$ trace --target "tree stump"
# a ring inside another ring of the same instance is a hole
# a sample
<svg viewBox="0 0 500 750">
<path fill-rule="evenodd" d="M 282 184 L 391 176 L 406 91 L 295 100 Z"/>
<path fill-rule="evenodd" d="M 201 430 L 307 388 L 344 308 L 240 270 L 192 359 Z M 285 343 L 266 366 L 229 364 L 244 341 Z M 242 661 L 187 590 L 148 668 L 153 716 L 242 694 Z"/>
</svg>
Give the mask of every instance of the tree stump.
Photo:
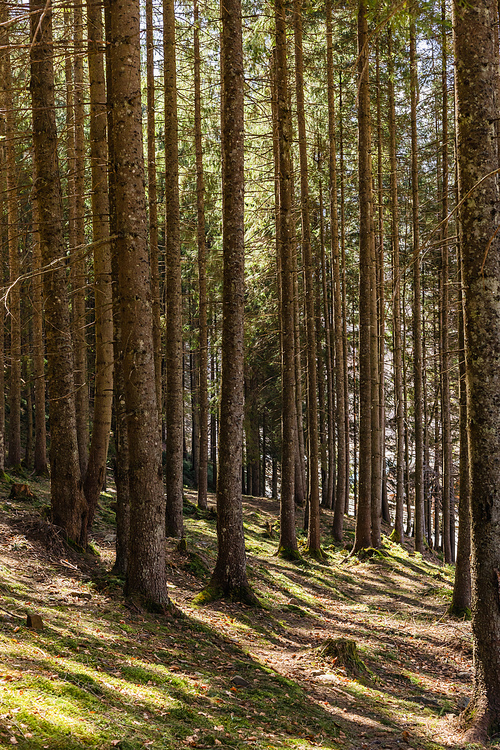
<svg viewBox="0 0 500 750">
<path fill-rule="evenodd" d="M 320 649 L 320 655 L 326 659 L 334 661 L 335 666 L 344 668 L 349 675 L 370 677 L 371 673 L 359 656 L 356 641 L 342 638 L 336 639 L 328 638 Z"/>
</svg>

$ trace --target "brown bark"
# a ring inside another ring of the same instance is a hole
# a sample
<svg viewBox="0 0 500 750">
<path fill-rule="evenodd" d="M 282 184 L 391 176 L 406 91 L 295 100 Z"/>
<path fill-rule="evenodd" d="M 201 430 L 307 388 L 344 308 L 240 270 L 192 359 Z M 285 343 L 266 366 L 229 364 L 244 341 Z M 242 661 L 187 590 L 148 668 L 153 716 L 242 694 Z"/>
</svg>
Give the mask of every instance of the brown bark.
<svg viewBox="0 0 500 750">
<path fill-rule="evenodd" d="M 83 21 L 82 4 L 78 2 L 74 4 L 74 48 L 75 52 L 74 59 L 74 196 L 69 196 L 75 200 L 74 214 L 75 222 L 75 245 L 71 249 L 70 259 L 72 294 L 72 318 L 73 332 L 75 397 L 79 458 L 82 477 L 86 474 L 88 463 L 89 437 L 89 392 L 87 380 L 86 312 L 85 308 L 86 268 L 84 249 L 85 241 L 84 213 L 85 209 L 84 193 L 85 185 L 84 92 L 83 59 L 84 52 L 83 43 Z"/>
<path fill-rule="evenodd" d="M 194 0 L 194 76 L 195 98 L 195 142 L 196 164 L 197 224 L 199 302 L 199 454 L 198 479 L 198 507 L 207 508 L 208 456 L 208 419 L 209 415 L 208 390 L 208 334 L 207 311 L 207 252 L 205 234 L 204 178 L 203 165 L 201 112 L 201 93 L 199 24 L 198 1 Z"/>
<path fill-rule="evenodd" d="M 329 182 L 331 229 L 331 251 L 333 275 L 333 293 L 335 348 L 336 416 L 337 440 L 337 469 L 334 514 L 332 534 L 335 540 L 341 541 L 343 531 L 343 519 L 348 503 L 348 439 L 346 433 L 345 392 L 346 390 L 342 310 L 342 298 L 338 228 L 335 116 L 332 27 L 332 17 L 331 0 L 327 1 L 326 12 L 327 50 L 327 66 L 329 153 Z"/>
<path fill-rule="evenodd" d="M 462 282 L 462 272 L 460 267 L 459 278 L 459 313 L 458 317 L 459 379 L 459 431 L 460 435 L 459 478 L 459 490 L 457 555 L 452 600 L 449 611 L 453 615 L 462 617 L 470 612 L 471 600 L 471 572 L 470 557 L 471 553 L 469 477 L 469 458 L 467 434 L 467 403 L 466 380 L 465 344 L 464 316 Z"/>
<path fill-rule="evenodd" d="M 7 316 L 10 324 L 9 413 L 8 448 L 8 465 L 19 469 L 21 462 L 21 350 L 21 319 L 20 286 L 18 279 L 20 274 L 18 204 L 18 182 L 15 147 L 15 126 L 8 26 L 8 5 L 2 1 L 0 11 L 4 26 L 2 26 L 2 74 L 0 82 L 0 101 L 5 114 L 4 120 L 6 185 L 8 262 L 9 266 L 9 293 L 6 299 Z"/>
<path fill-rule="evenodd" d="M 319 452 L 317 398 L 316 328 L 315 321 L 315 293 L 313 277 L 310 221 L 306 129 L 304 103 L 304 86 L 303 75 L 304 71 L 302 41 L 302 0 L 294 0 L 295 80 L 299 145 L 301 214 L 302 230 L 302 258 L 304 267 L 305 287 L 307 378 L 308 394 L 307 404 L 308 412 L 308 457 L 309 479 L 308 496 L 309 516 L 307 545 L 309 554 L 318 555 L 320 550 L 319 471 Z"/>
<path fill-rule="evenodd" d="M 179 198 L 177 98 L 174 0 L 164 0 L 163 6 L 164 22 L 164 54 L 165 118 L 165 146 L 167 155 L 165 173 L 166 215 L 166 314 L 167 324 L 166 347 L 166 374 L 167 386 L 165 410 L 166 414 L 166 488 L 167 498 L 166 529 L 168 537 L 183 537 L 183 394 L 182 307 Z"/>
<path fill-rule="evenodd" d="M 442 101 L 442 174 L 441 197 L 441 220 L 442 224 L 441 233 L 441 274 L 440 345 L 442 426 L 443 434 L 443 501 L 442 505 L 443 519 L 443 546 L 445 563 L 450 563 L 454 561 L 454 552 L 452 545 L 451 513 L 453 486 L 452 465 L 451 418 L 450 408 L 449 345 L 449 262 L 448 235 L 448 199 L 449 179 L 448 156 L 448 108 L 447 79 L 446 18 L 444 0 L 441 4 L 441 24 L 442 30 L 441 41 L 442 63 L 441 85 Z"/>
<path fill-rule="evenodd" d="M 35 195 L 33 202 L 32 210 L 33 214 L 33 246 L 32 257 L 34 277 L 32 283 L 33 307 L 33 364 L 35 413 L 34 470 L 36 475 L 44 475 L 48 473 L 47 452 L 46 407 L 45 366 L 45 349 L 43 331 L 43 281 L 41 273 L 42 263 L 39 229 L 39 218 L 38 201 Z"/>
<path fill-rule="evenodd" d="M 228 0 L 221 4 L 222 24 L 221 55 L 222 83 L 222 114 L 221 123 L 223 159 L 223 311 L 219 467 L 217 487 L 217 522 L 218 556 L 209 587 L 211 596 L 222 596 L 253 603 L 256 599 L 248 584 L 243 526 L 241 486 L 244 399 L 244 145 L 243 94 L 244 81 L 241 6 L 240 0 Z"/>
<path fill-rule="evenodd" d="M 359 362 L 360 397 L 359 460 L 359 496 L 357 512 L 355 540 L 353 549 L 354 553 L 371 545 L 371 509 L 372 442 L 371 438 L 372 410 L 371 333 L 372 318 L 371 314 L 372 284 L 373 208 L 369 85 L 367 9 L 365 0 L 359 0 L 358 7 L 358 144 L 360 223 L 360 256 L 359 260 L 360 270 L 359 314 L 360 319 Z"/>
<path fill-rule="evenodd" d="M 151 269 L 151 278 L 153 313 L 153 333 L 155 368 L 156 395 L 158 407 L 160 426 L 162 419 L 162 375 L 161 371 L 162 353 L 160 310 L 159 252 L 158 247 L 158 209 L 156 159 L 156 128 L 155 105 L 154 51 L 153 5 L 152 0 L 147 0 L 145 9 L 146 21 L 147 111 L 147 152 L 149 239 L 149 249 Z"/>
<path fill-rule="evenodd" d="M 413 266 L 413 362 L 414 384 L 414 404 L 415 416 L 414 420 L 415 440 L 415 550 L 423 553 L 424 531 L 424 488 L 423 465 L 424 439 L 423 378 L 422 316 L 421 297 L 421 269 L 419 223 L 418 153 L 417 124 L 417 102 L 418 76 L 416 52 L 416 34 L 414 17 L 410 15 L 410 89 L 411 111 L 411 176 L 412 198 Z"/>
<path fill-rule="evenodd" d="M 466 367 L 472 533 L 472 623 L 475 671 L 473 697 L 464 715 L 473 723 L 466 736 L 467 741 L 485 741 L 488 731 L 497 728 L 500 721 L 500 614 L 499 600 L 500 580 L 500 455 L 498 449 L 498 435 L 500 427 L 500 404 L 498 398 L 498 385 L 500 381 L 500 241 L 498 235 L 498 209 L 500 194 L 497 171 L 499 160 L 495 125 L 498 112 L 498 69 L 495 56 L 496 0 L 482 0 L 473 4 L 454 1 L 454 33 L 457 98 L 459 180 L 461 204 L 460 211 L 465 302 Z"/>
<path fill-rule="evenodd" d="M 105 478 L 111 419 L 113 388 L 113 333 L 111 259 L 107 173 L 108 153 L 106 139 L 106 94 L 103 52 L 104 46 L 101 0 L 87 0 L 88 60 L 90 87 L 90 138 L 92 222 L 92 233 L 94 245 L 95 350 L 94 404 L 91 440 L 84 489 L 89 507 L 88 525 L 91 526 Z"/>
<path fill-rule="evenodd" d="M 388 29 L 388 79 L 389 113 L 390 161 L 391 169 L 391 225 L 392 229 L 393 313 L 394 359 L 394 392 L 396 420 L 396 515 L 393 538 L 401 545 L 404 540 L 403 513 L 404 499 L 404 435 L 402 343 L 401 330 L 401 296 L 399 230 L 397 155 L 396 122 L 394 83 L 394 62 L 392 44 L 392 28 Z"/>
<path fill-rule="evenodd" d="M 110 131 L 112 142 L 111 153 L 114 183 L 113 196 L 118 234 L 115 243 L 118 271 L 116 282 L 120 304 L 124 391 L 129 452 L 130 532 L 126 587 L 126 594 L 140 596 L 158 607 L 168 604 L 165 562 L 165 512 L 154 364 L 152 307 L 147 235 L 147 217 L 144 184 L 144 167 L 141 114 L 139 4 L 136 0 L 109 0 L 109 81 L 108 100 L 111 108 L 112 124 Z"/>
<path fill-rule="evenodd" d="M 295 485 L 296 469 L 297 435 L 294 300 L 294 233 L 292 212 L 291 135 L 291 116 L 289 106 L 287 72 L 287 51 L 285 6 L 282 0 L 276 0 L 275 8 L 276 61 L 275 68 L 276 90 L 275 123 L 278 158 L 279 206 L 277 232 L 280 302 L 281 346 L 282 434 L 281 483 L 280 529 L 279 554 L 292 557 L 298 555 L 295 527 Z"/>
<path fill-rule="evenodd" d="M 31 80 L 30 84 L 33 116 L 33 139 L 36 180 L 35 188 L 39 211 L 39 228 L 42 262 L 45 267 L 52 263 L 51 270 L 44 273 L 44 293 L 48 371 L 49 413 L 51 436 L 50 454 L 51 474 L 51 509 L 52 521 L 63 528 L 65 534 L 72 540 L 82 546 L 86 545 L 86 522 L 87 506 L 82 487 L 78 455 L 74 391 L 72 347 L 64 262 L 65 250 L 62 228 L 62 196 L 59 173 L 54 97 L 54 76 L 52 60 L 52 6 L 33 0 L 30 4 L 31 40 L 30 54 L 31 64 Z"/>
</svg>

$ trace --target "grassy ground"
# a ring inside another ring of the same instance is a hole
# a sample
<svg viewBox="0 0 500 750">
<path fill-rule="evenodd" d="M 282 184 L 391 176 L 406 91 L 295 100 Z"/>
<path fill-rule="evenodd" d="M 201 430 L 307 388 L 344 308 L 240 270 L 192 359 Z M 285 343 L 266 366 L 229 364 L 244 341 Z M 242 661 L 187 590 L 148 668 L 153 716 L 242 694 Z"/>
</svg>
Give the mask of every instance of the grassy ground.
<svg viewBox="0 0 500 750">
<path fill-rule="evenodd" d="M 323 513 L 325 560 L 291 563 L 276 558 L 277 537 L 267 532 L 268 521 L 276 526 L 279 506 L 269 500 L 245 498 L 245 521 L 250 581 L 263 607 L 254 609 L 221 602 L 197 608 L 192 601 L 207 580 L 216 556 L 215 514 L 196 511 L 194 494 L 185 493 L 187 553 L 179 553 L 173 540 L 168 543 L 170 595 L 181 613 L 176 618 L 151 615 L 126 606 L 119 581 L 111 576 L 114 535 L 113 492 L 105 493 L 94 536 L 95 557 L 69 551 L 43 517 L 48 498 L 47 483 L 28 482 L 36 498 L 9 501 L 9 482 L 0 487 L 0 746 L 34 750 L 211 748 L 308 750 L 321 747 L 342 750 L 392 750 L 411 747 L 423 750 L 462 747 L 454 718 L 466 704 L 471 688 L 470 624 L 447 618 L 453 572 L 436 557 L 415 555 L 384 540 L 384 556 L 346 560 L 353 533 L 352 521 L 346 523 L 346 546 L 334 547 L 328 534 L 330 513 Z M 366 669 L 356 674 L 337 659 L 321 654 L 328 638 L 354 639 Z M 42 615 L 43 630 L 26 628 L 26 613 Z"/>
</svg>

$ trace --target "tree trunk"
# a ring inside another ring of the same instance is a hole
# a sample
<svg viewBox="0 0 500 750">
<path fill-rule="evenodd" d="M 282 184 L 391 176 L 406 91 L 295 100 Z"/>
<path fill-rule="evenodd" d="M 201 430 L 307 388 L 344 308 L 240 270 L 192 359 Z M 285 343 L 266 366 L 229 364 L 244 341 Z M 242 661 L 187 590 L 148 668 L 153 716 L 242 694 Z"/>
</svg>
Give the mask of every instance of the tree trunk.
<svg viewBox="0 0 500 750">
<path fill-rule="evenodd" d="M 241 492 L 244 397 L 244 149 L 243 91 L 244 83 L 241 4 L 240 0 L 228 0 L 221 4 L 222 22 L 221 58 L 222 78 L 222 117 L 221 128 L 223 159 L 223 311 L 219 467 L 217 487 L 217 522 L 218 554 L 216 564 L 208 589 L 211 597 L 226 597 L 252 603 L 256 601 L 247 580 Z"/>
<path fill-rule="evenodd" d="M 168 537 L 183 537 L 183 381 L 182 312 L 180 234 L 178 155 L 178 139 L 175 22 L 174 0 L 164 0 L 163 6 L 164 24 L 164 45 L 165 127 L 165 147 L 167 156 L 165 170 L 166 216 L 166 314 L 167 324 L 166 347 L 166 378 L 167 382 L 166 405 L 166 489 L 167 497 L 166 532 Z"/>
<path fill-rule="evenodd" d="M 21 314 L 19 274 L 20 276 L 18 204 L 18 183 L 15 147 L 15 129 L 8 24 L 8 5 L 2 1 L 0 8 L 3 23 L 2 32 L 3 41 L 2 48 L 2 74 L 0 82 L 0 94 L 1 106 L 4 112 L 5 134 L 5 147 L 7 223 L 7 236 L 9 263 L 9 293 L 5 301 L 10 326 L 9 413 L 8 454 L 8 465 L 18 469 L 21 463 L 21 424 L 20 420 L 21 408 Z"/>
<path fill-rule="evenodd" d="M 62 200 L 57 149 L 57 138 L 54 99 L 54 76 L 52 58 L 52 6 L 37 0 L 30 0 L 31 41 L 30 53 L 31 65 L 31 95 L 33 118 L 33 141 L 36 181 L 35 188 L 39 211 L 39 231 L 43 266 L 53 265 L 44 275 L 44 290 L 49 396 L 51 487 L 51 515 L 53 523 L 61 527 L 68 538 L 83 547 L 87 546 L 86 525 L 87 506 L 82 486 L 78 454 L 73 376 L 73 361 L 65 267 L 65 247 L 62 229 L 63 219 Z"/>
<path fill-rule="evenodd" d="M 342 296 L 338 231 L 336 148 L 335 127 L 335 109 L 333 63 L 332 17 L 331 0 L 327 1 L 326 12 L 327 50 L 328 125 L 329 135 L 329 182 L 331 229 L 331 250 L 333 274 L 333 290 L 335 349 L 336 414 L 337 440 L 337 469 L 334 514 L 332 534 L 335 541 L 341 541 L 343 532 L 343 519 L 348 503 L 348 487 L 347 483 L 348 471 L 348 439 L 346 433 L 345 393 L 346 387 L 344 360 L 344 347 L 342 305 Z"/>
<path fill-rule="evenodd" d="M 499 354 L 500 346 L 500 242 L 497 217 L 500 194 L 497 172 L 499 159 L 495 126 L 497 115 L 498 67 L 496 63 L 494 26 L 497 15 L 496 0 L 484 0 L 468 5 L 454 0 L 454 32 L 457 97 L 459 179 L 461 204 L 460 211 L 463 258 L 463 286 L 465 295 L 466 366 L 472 532 L 472 623 L 475 673 L 473 697 L 465 713 L 472 725 L 466 736 L 467 741 L 484 742 L 488 731 L 497 727 L 500 720 L 500 621 L 499 598 L 500 572 L 500 455 L 498 449 L 498 436 L 500 428 L 500 403 L 498 397 L 500 377 Z"/>
<path fill-rule="evenodd" d="M 105 478 L 111 419 L 113 388 L 113 327 L 111 261 L 108 188 L 107 181 L 106 98 L 103 52 L 102 0 L 87 0 L 88 61 L 90 86 L 90 145 L 92 192 L 92 233 L 94 245 L 95 350 L 94 408 L 91 440 L 87 470 L 84 481 L 84 489 L 89 508 L 88 527 L 92 524 Z"/>
<path fill-rule="evenodd" d="M 34 386 L 35 416 L 34 469 L 36 475 L 43 476 L 48 474 L 47 453 L 45 365 L 45 349 L 43 331 L 43 279 L 41 274 L 42 262 L 39 228 L 39 215 L 38 200 L 35 194 L 33 201 L 33 255 L 32 259 L 34 276 L 32 285 L 33 305 L 33 364 Z"/>
<path fill-rule="evenodd" d="M 315 294 L 313 277 L 310 221 L 306 130 L 304 102 L 302 31 L 302 0 L 294 0 L 295 79 L 296 87 L 298 131 L 299 143 L 301 211 L 302 229 L 302 256 L 304 268 L 305 284 L 306 339 L 308 401 L 308 436 L 309 454 L 308 459 L 309 477 L 308 496 L 309 516 L 307 545 L 309 554 L 316 556 L 320 554 L 319 468 L 318 416 L 317 409 L 317 376 L 316 353 Z"/>
<path fill-rule="evenodd" d="M 275 0 L 276 63 L 275 69 L 276 87 L 276 121 L 279 162 L 278 167 L 279 189 L 278 251 L 280 274 L 279 282 L 281 303 L 280 315 L 281 331 L 282 426 L 281 487 L 279 555 L 293 558 L 298 555 L 295 527 L 295 488 L 297 445 L 297 433 L 295 347 L 295 322 L 294 308 L 295 300 L 294 277 L 294 232 L 292 212 L 291 135 L 291 116 L 289 106 L 287 71 L 287 51 L 285 6 L 283 0 Z"/>
<path fill-rule="evenodd" d="M 139 3 L 134 0 L 109 0 L 110 88 L 108 98 L 112 113 L 112 166 L 114 173 L 114 207 L 118 232 L 115 247 L 118 264 L 118 276 L 115 280 L 120 304 L 124 389 L 129 451 L 130 533 L 126 588 L 127 595 L 138 596 L 157 606 L 168 604 L 165 562 L 165 512 L 154 366 L 152 305 L 147 237 L 147 221 L 144 179 L 140 86 Z"/>
<path fill-rule="evenodd" d="M 72 292 L 72 318 L 73 332 L 75 397 L 78 445 L 81 476 L 85 477 L 88 464 L 89 438 L 89 391 L 87 381 L 86 309 L 85 296 L 86 285 L 85 236 L 85 203 L 84 199 L 85 183 L 84 93 L 83 59 L 84 55 L 83 40 L 83 15 L 81 3 L 74 4 L 74 84 L 73 88 L 74 108 L 74 155 L 75 245 L 71 250 L 70 260 Z"/>
<path fill-rule="evenodd" d="M 415 440 L 415 550 L 423 553 L 424 533 L 424 494 L 423 455 L 424 449 L 423 432 L 425 413 L 423 409 L 423 367 L 421 288 L 419 220 L 418 159 L 417 116 L 417 99 L 418 77 L 416 50 L 416 33 L 414 16 L 410 15 L 410 89 L 411 111 L 411 177 L 412 199 L 413 265 L 413 361 L 414 383 L 414 404 L 415 416 L 414 420 Z"/>
<path fill-rule="evenodd" d="M 158 244 L 158 210 L 156 160 L 156 137 L 154 59 L 155 50 L 154 45 L 153 0 L 147 0 L 145 10 L 146 19 L 147 89 L 147 143 L 148 187 L 149 241 L 149 250 L 151 269 L 151 278 L 153 313 L 153 334 L 155 365 L 155 372 L 156 394 L 159 416 L 159 425 L 162 421 L 162 350 L 160 308 L 159 255 Z"/>
<path fill-rule="evenodd" d="M 359 495 L 353 553 L 371 546 L 371 522 L 372 424 L 371 317 L 372 276 L 373 212 L 370 116 L 367 10 L 365 0 L 359 0 L 358 7 L 358 154 L 359 176 L 360 228 L 360 274 L 359 307 L 360 331 L 359 338 L 360 406 L 359 450 Z"/>
<path fill-rule="evenodd" d="M 201 64 L 200 51 L 198 1 L 194 0 L 194 72 L 196 179 L 197 211 L 198 278 L 199 291 L 199 442 L 198 493 L 198 506 L 203 509 L 207 507 L 208 447 L 208 336 L 207 311 L 207 255 L 205 235 L 204 177 L 203 164 L 201 110 L 201 83 L 200 70 Z"/>
<path fill-rule="evenodd" d="M 396 117 L 394 85 L 394 62 L 392 44 L 392 30 L 389 26 L 388 35 L 388 75 L 390 158 L 391 172 L 391 221 L 392 229 L 393 313 L 394 361 L 394 393 L 396 417 L 396 517 L 393 537 L 396 542 L 402 544 L 404 540 L 403 512 L 404 502 L 404 423 L 403 400 L 403 386 L 402 377 L 403 373 L 401 324 L 401 294 L 399 232 L 398 188 L 397 160 Z"/>
<path fill-rule="evenodd" d="M 467 406 L 464 317 L 462 282 L 462 272 L 460 267 L 459 282 L 459 313 L 458 318 L 459 324 L 458 337 L 459 359 L 459 421 L 460 443 L 459 472 L 459 506 L 458 510 L 459 522 L 456 565 L 452 600 L 449 611 L 452 615 L 463 617 L 470 612 L 471 600 L 471 573 L 470 556 L 471 552 L 470 527 L 469 463 L 469 457 L 467 435 Z M 459 228 L 459 256 L 461 252 L 460 226 Z"/>
</svg>

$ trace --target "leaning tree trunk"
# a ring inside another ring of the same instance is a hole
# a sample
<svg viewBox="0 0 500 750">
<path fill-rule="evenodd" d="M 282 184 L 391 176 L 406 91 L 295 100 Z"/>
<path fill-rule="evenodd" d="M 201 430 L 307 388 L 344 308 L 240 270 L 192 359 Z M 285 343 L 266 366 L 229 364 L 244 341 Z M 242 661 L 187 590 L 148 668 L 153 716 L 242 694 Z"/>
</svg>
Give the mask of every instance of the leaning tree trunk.
<svg viewBox="0 0 500 750">
<path fill-rule="evenodd" d="M 463 285 L 465 296 L 466 364 L 472 532 L 472 623 L 475 671 L 473 696 L 464 717 L 472 723 L 465 740 L 483 742 L 489 730 L 496 728 L 500 721 L 500 454 L 498 450 L 498 436 L 500 429 L 500 403 L 498 396 L 500 377 L 500 240 L 498 233 L 498 206 L 500 202 L 500 187 L 497 173 L 499 160 L 496 132 L 498 76 L 495 26 L 497 15 L 496 0 L 480 0 L 468 4 L 455 0 L 453 6 L 458 132 L 458 150 L 463 267 Z"/>
<path fill-rule="evenodd" d="M 73 359 L 65 264 L 66 250 L 63 235 L 63 212 L 57 148 L 57 138 L 54 99 L 54 76 L 52 56 L 52 5 L 30 0 L 31 41 L 30 53 L 31 63 L 31 91 L 33 126 L 33 144 L 36 176 L 35 197 L 38 201 L 40 245 L 43 265 L 52 269 L 44 273 L 44 290 L 49 401 L 51 485 L 51 516 L 54 523 L 62 528 L 67 537 L 81 546 L 87 546 L 86 527 L 87 505 L 83 491 L 80 472 L 77 440 L 73 372 Z"/>
<path fill-rule="evenodd" d="M 109 6 L 109 59 L 111 88 L 108 92 L 108 100 L 111 110 L 112 166 L 114 174 L 114 210 L 116 214 L 117 235 L 115 246 L 118 263 L 116 283 L 120 307 L 124 387 L 129 452 L 130 534 L 126 586 L 127 595 L 139 596 L 158 607 L 168 604 L 165 552 L 165 511 L 154 365 L 152 305 L 147 237 L 147 217 L 144 184 L 144 167 L 141 112 L 139 2 L 135 0 L 111 0 Z"/>
</svg>

